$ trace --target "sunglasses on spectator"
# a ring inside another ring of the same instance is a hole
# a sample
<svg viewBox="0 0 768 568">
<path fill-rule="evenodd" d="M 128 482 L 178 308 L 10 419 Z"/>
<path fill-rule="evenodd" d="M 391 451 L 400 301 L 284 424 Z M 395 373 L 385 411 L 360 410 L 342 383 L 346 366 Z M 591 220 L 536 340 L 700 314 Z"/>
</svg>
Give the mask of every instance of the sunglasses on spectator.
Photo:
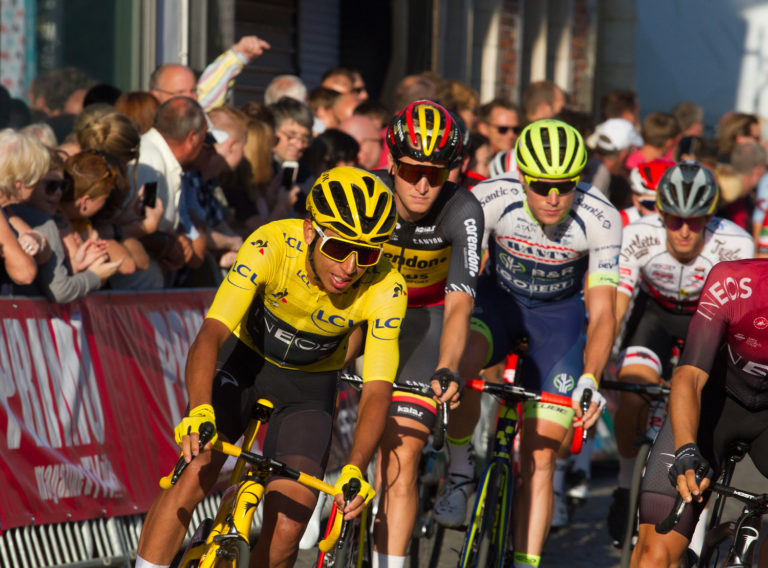
<svg viewBox="0 0 768 568">
<path fill-rule="evenodd" d="M 347 240 L 340 237 L 330 237 L 325 235 L 319 226 L 313 224 L 313 228 L 321 238 L 321 242 L 319 248 L 322 254 L 328 258 L 336 262 L 344 262 L 351 254 L 355 254 L 357 267 L 368 267 L 377 264 L 381 256 L 382 250 L 382 246 L 375 246 Z"/>
<path fill-rule="evenodd" d="M 649 210 L 655 210 L 656 208 L 656 201 L 654 200 L 640 200 L 639 203 L 642 208 Z"/>
<path fill-rule="evenodd" d="M 43 189 L 47 195 L 54 195 L 58 191 L 64 192 L 67 186 L 67 181 L 62 179 L 63 180 L 48 180 L 43 182 Z"/>
<path fill-rule="evenodd" d="M 500 135 L 505 135 L 508 131 L 512 130 L 518 136 L 522 130 L 522 127 L 518 126 L 495 125 L 491 124 L 492 127 L 495 128 Z"/>
<path fill-rule="evenodd" d="M 410 184 L 416 184 L 425 176 L 430 186 L 442 186 L 448 178 L 450 171 L 447 167 L 438 167 L 410 164 L 401 162 L 397 162 L 397 175 Z"/>
<path fill-rule="evenodd" d="M 680 230 L 685 223 L 693 233 L 697 233 L 701 232 L 707 224 L 709 216 L 689 217 L 686 218 L 668 214 L 664 214 L 663 217 L 664 223 L 666 228 L 672 231 Z"/>
<path fill-rule="evenodd" d="M 524 179 L 527 185 L 535 194 L 546 197 L 554 190 L 559 195 L 566 195 L 574 191 L 581 176 L 576 176 L 572 178 L 560 181 L 554 181 L 537 179 L 527 175 L 523 175 Z"/>
</svg>

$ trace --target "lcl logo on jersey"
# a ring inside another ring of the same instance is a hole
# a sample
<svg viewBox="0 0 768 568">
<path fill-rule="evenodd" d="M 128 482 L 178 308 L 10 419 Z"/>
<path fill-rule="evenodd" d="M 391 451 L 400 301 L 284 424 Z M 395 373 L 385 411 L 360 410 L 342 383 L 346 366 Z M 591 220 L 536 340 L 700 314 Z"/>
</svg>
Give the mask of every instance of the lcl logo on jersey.
<svg viewBox="0 0 768 568">
<path fill-rule="evenodd" d="M 557 388 L 559 392 L 565 394 L 572 390 L 574 386 L 574 378 L 565 373 L 561 373 L 554 377 L 553 384 Z"/>
<path fill-rule="evenodd" d="M 285 242 L 290 248 L 295 250 L 300 254 L 306 251 L 303 248 L 304 243 L 301 239 L 291 236 L 284 232 L 283 235 Z M 295 258 L 298 254 L 292 254 L 287 256 L 290 258 Z"/>
<path fill-rule="evenodd" d="M 768 318 L 761 316 L 754 319 L 753 322 L 754 327 L 761 330 L 767 328 L 768 326 Z"/>
</svg>

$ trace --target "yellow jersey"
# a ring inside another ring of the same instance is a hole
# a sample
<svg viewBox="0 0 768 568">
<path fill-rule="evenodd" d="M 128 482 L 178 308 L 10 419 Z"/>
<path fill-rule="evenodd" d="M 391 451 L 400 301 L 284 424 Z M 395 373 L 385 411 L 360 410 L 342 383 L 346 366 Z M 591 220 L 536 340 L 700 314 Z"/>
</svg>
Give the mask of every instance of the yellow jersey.
<svg viewBox="0 0 768 568">
<path fill-rule="evenodd" d="M 246 239 L 224 281 L 220 286 L 206 317 L 221 321 L 243 342 L 270 362 L 280 367 L 311 372 L 321 372 L 340 369 L 345 359 L 349 334 L 363 323 L 367 326 L 363 375 L 364 381 L 377 380 L 394 381 L 398 363 L 398 338 L 407 303 L 407 289 L 403 277 L 384 256 L 343 293 L 331 295 L 311 282 L 307 266 L 308 246 L 304 239 L 303 220 L 287 219 L 270 223 L 259 228 Z"/>
</svg>

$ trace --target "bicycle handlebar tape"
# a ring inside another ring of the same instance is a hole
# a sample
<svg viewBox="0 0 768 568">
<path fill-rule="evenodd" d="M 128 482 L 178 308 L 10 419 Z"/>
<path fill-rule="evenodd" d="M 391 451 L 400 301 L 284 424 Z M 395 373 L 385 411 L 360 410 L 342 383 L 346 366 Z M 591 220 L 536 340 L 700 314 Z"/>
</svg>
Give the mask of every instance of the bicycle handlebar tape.
<svg viewBox="0 0 768 568">
<path fill-rule="evenodd" d="M 160 487 L 167 490 L 175 484 L 188 465 L 182 453 L 179 458 L 174 468 L 171 473 L 161 479 L 159 483 Z M 203 422 L 199 428 L 199 448 L 202 448 L 209 442 L 216 432 L 214 424 L 210 422 Z"/>
</svg>

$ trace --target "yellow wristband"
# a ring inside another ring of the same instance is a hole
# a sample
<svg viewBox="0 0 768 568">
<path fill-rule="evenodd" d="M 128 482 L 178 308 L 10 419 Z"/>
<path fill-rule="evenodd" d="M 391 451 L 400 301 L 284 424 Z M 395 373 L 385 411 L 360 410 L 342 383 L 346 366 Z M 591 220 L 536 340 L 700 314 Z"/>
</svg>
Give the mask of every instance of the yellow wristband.
<svg viewBox="0 0 768 568">
<path fill-rule="evenodd" d="M 593 382 L 596 390 L 600 387 L 599 386 L 598 382 L 595 377 L 592 373 L 583 373 L 580 378 L 586 377 L 590 378 Z"/>
</svg>

